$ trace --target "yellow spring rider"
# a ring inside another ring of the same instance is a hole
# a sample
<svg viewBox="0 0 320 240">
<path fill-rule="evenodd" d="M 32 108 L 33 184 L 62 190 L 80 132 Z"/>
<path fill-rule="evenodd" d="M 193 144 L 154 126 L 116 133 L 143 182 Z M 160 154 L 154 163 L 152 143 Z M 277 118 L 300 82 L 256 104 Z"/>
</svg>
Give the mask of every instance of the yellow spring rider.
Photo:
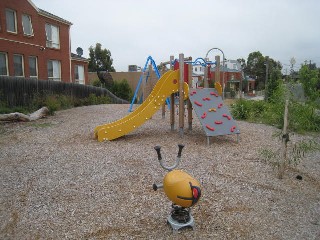
<svg viewBox="0 0 320 240">
<path fill-rule="evenodd" d="M 164 165 L 160 151 L 162 147 L 158 146 L 153 147 L 157 153 L 159 162 L 162 168 L 169 171 L 165 176 L 162 184 L 153 184 L 153 188 L 155 191 L 160 188 L 163 188 L 166 195 L 172 202 L 172 210 L 170 215 L 166 221 L 172 226 L 174 232 L 175 232 L 184 227 L 190 227 L 194 228 L 194 220 L 191 214 L 190 208 L 198 202 L 201 196 L 201 191 L 199 182 L 191 176 L 185 172 L 181 170 L 174 170 L 178 166 L 181 159 L 181 155 L 184 145 L 180 144 L 178 146 L 179 150 L 175 164 L 169 167 Z"/>
</svg>

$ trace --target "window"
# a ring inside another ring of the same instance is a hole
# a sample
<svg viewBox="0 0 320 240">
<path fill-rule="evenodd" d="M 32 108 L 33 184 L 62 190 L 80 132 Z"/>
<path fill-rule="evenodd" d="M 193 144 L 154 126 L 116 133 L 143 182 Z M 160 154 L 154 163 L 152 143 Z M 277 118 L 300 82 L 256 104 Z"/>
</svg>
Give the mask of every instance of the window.
<svg viewBox="0 0 320 240">
<path fill-rule="evenodd" d="M 14 76 L 23 77 L 24 75 L 24 66 L 23 55 L 18 54 L 14 54 L 13 56 L 14 64 Z"/>
<path fill-rule="evenodd" d="M 80 65 L 75 65 L 75 82 L 79 83 L 80 84 L 84 84 L 84 66 Z"/>
<path fill-rule="evenodd" d="M 29 66 L 30 78 L 38 78 L 38 72 L 37 61 L 37 57 L 35 56 L 29 56 Z"/>
<path fill-rule="evenodd" d="M 60 48 L 59 33 L 59 28 L 57 26 L 49 24 L 47 24 L 45 25 L 46 37 L 46 46 L 50 48 L 54 48 L 58 49 Z"/>
<path fill-rule="evenodd" d="M 32 36 L 33 34 L 33 30 L 32 26 L 31 17 L 29 15 L 23 14 L 22 17 L 22 23 L 24 35 L 27 35 Z"/>
<path fill-rule="evenodd" d="M 4 76 L 8 76 L 8 66 L 7 53 L 1 52 L 0 53 L 0 75 Z"/>
<path fill-rule="evenodd" d="M 10 9 L 6 9 L 6 23 L 7 31 L 10 32 L 17 33 L 16 15 L 16 12 L 15 11 Z"/>
<path fill-rule="evenodd" d="M 47 68 L 48 66 L 48 79 L 50 80 L 61 81 L 61 67 L 60 61 L 56 60 L 49 60 L 48 63 Z"/>
</svg>

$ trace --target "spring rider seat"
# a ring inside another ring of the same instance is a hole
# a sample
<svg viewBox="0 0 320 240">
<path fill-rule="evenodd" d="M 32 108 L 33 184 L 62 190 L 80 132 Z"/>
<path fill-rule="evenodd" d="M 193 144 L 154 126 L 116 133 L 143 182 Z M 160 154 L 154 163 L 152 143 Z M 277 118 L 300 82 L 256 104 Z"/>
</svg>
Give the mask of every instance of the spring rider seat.
<svg viewBox="0 0 320 240">
<path fill-rule="evenodd" d="M 169 171 L 165 176 L 162 184 L 153 184 L 153 188 L 156 192 L 159 188 L 163 188 L 166 195 L 172 202 L 172 209 L 167 221 L 171 226 L 174 232 L 176 232 L 180 229 L 186 227 L 195 227 L 194 218 L 192 217 L 190 207 L 194 206 L 198 201 L 200 199 L 201 195 L 200 185 L 198 181 L 192 177 L 187 173 L 181 170 L 175 170 L 178 166 L 181 159 L 181 155 L 184 145 L 178 144 L 179 149 L 175 164 L 171 166 L 165 166 L 163 162 L 160 150 L 161 150 L 161 146 L 155 146 L 154 149 L 156 150 L 161 167 L 168 171 Z"/>
</svg>

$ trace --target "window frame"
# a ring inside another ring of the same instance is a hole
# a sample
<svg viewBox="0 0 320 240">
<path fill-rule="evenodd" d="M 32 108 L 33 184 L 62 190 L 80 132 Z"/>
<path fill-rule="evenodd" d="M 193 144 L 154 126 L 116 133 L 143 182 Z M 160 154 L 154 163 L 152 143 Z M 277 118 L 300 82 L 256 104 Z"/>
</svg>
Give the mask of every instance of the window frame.
<svg viewBox="0 0 320 240">
<path fill-rule="evenodd" d="M 30 78 L 34 78 L 38 79 L 38 57 L 36 56 L 30 56 L 28 57 L 29 69 L 29 76 Z M 36 75 L 31 75 L 31 68 L 30 59 L 33 59 L 31 58 L 35 59 L 35 69 Z"/>
<path fill-rule="evenodd" d="M 83 84 L 84 86 L 85 82 L 85 78 L 84 71 L 85 69 L 83 65 L 77 64 L 75 65 L 74 74 L 74 78 L 76 83 Z M 82 73 L 83 79 L 80 79 L 79 68 L 80 68 L 82 69 Z"/>
<path fill-rule="evenodd" d="M 6 52 L 0 52 L 1 55 L 2 53 L 5 57 L 5 61 L 6 75 L 2 75 L 0 71 L 0 76 L 9 76 L 8 60 L 8 53 Z"/>
<path fill-rule="evenodd" d="M 25 76 L 24 61 L 24 56 L 21 54 L 13 54 L 13 56 L 14 70 L 13 75 L 16 77 L 23 77 Z M 16 68 L 15 57 L 16 57 L 19 56 L 21 57 L 21 67 L 22 75 L 16 75 Z"/>
<path fill-rule="evenodd" d="M 33 26 L 32 23 L 32 19 L 30 15 L 26 14 L 22 14 L 22 22 L 23 34 L 26 36 L 34 36 Z M 31 33 L 26 33 L 25 30 L 24 21 L 24 17 L 27 17 L 28 18 L 28 22 L 29 26 L 28 26 L 30 29 L 29 28 L 30 32 Z"/>
<path fill-rule="evenodd" d="M 47 23 L 45 24 L 46 42 L 46 47 L 56 49 L 60 49 L 60 27 L 58 25 L 50 24 L 52 23 Z M 57 30 L 56 32 L 57 42 L 54 42 L 53 37 L 52 39 L 53 33 L 53 29 L 56 28 Z M 50 34 L 47 32 L 49 28 L 47 27 L 50 27 Z"/>
<path fill-rule="evenodd" d="M 50 59 L 47 62 L 47 68 L 48 80 L 59 81 L 61 81 L 61 62 L 60 60 Z M 58 69 L 55 70 L 59 70 L 58 71 L 59 73 L 59 77 L 55 77 L 54 75 L 55 69 L 54 70 L 54 64 L 53 64 L 54 62 L 58 63 L 59 67 L 58 65 Z M 52 77 L 50 76 L 49 71 L 49 63 L 52 62 Z"/>
<path fill-rule="evenodd" d="M 6 26 L 6 30 L 7 32 L 17 34 L 18 30 L 17 32 L 17 14 L 15 10 L 8 8 L 6 8 L 5 11 Z M 9 11 L 13 13 L 14 21 L 14 31 L 9 30 L 8 27 L 8 21 L 9 23 L 7 16 L 7 12 L 9 12 Z"/>
</svg>

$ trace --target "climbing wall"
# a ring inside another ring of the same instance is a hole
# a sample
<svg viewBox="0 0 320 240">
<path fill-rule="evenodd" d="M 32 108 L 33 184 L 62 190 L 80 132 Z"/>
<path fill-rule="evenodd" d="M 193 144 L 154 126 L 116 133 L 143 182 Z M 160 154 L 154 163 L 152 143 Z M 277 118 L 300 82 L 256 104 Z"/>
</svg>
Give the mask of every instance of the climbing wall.
<svg viewBox="0 0 320 240">
<path fill-rule="evenodd" d="M 207 136 L 213 136 L 233 134 L 239 134 L 240 132 L 237 126 L 235 121 L 232 117 L 228 109 L 224 104 L 221 97 L 217 93 L 216 89 L 210 88 L 204 88 L 202 89 L 190 89 L 189 94 L 189 98 L 192 104 L 193 108 L 199 119 Z"/>
</svg>

